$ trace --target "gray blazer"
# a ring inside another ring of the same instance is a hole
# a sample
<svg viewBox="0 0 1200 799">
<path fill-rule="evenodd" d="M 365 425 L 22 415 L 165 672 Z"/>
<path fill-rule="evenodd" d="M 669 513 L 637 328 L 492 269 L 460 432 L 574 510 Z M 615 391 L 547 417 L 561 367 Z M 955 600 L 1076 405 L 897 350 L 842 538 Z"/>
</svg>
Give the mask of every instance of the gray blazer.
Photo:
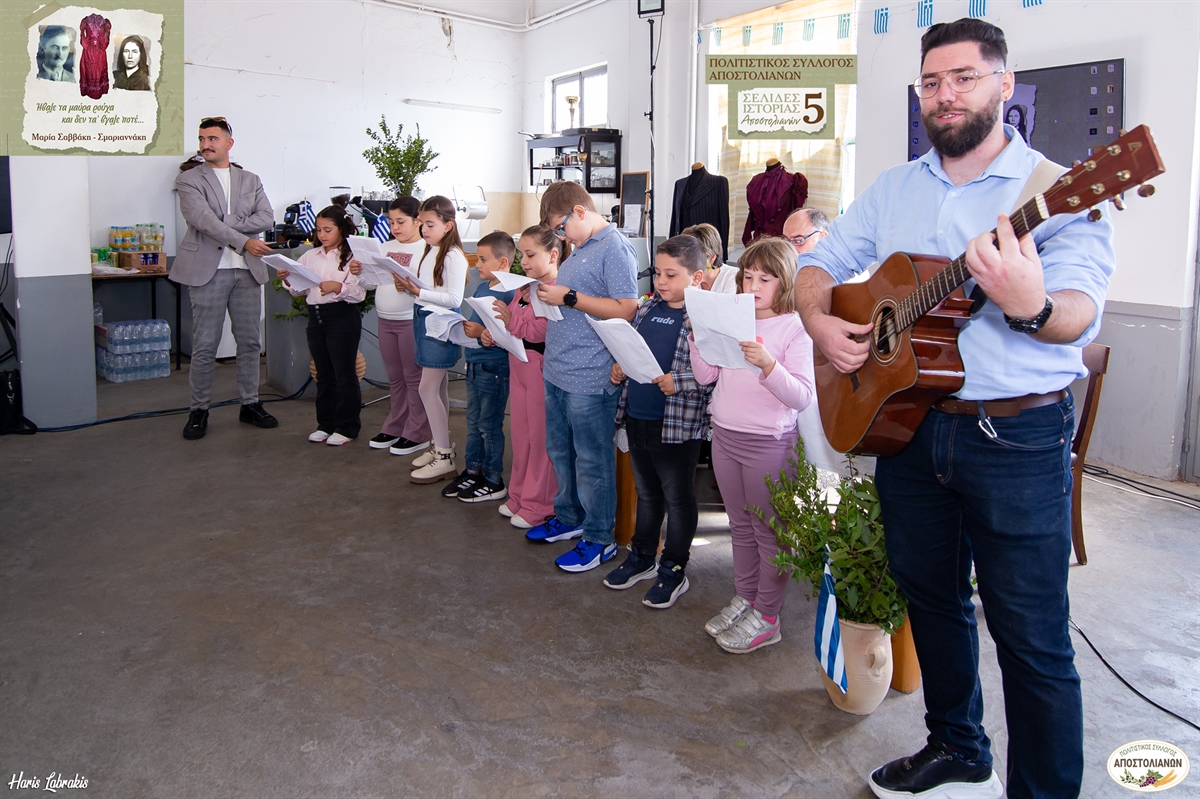
<svg viewBox="0 0 1200 799">
<path fill-rule="evenodd" d="M 274 226 L 273 210 L 257 175 L 236 167 L 230 168 L 230 183 L 231 209 L 225 209 L 225 195 L 219 179 L 207 163 L 178 174 L 175 183 L 182 214 L 189 227 L 178 249 L 170 274 L 172 280 L 188 286 L 203 286 L 215 277 L 225 246 L 243 255 L 251 273 L 260 285 L 268 280 L 268 269 L 259 258 L 243 252 L 249 237 Z"/>
</svg>

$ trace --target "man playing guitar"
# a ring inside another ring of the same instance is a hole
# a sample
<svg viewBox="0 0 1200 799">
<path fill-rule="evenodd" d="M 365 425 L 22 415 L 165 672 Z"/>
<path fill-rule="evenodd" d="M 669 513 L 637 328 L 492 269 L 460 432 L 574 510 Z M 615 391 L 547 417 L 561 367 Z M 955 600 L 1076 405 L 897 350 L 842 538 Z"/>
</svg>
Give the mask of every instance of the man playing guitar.
<svg viewBox="0 0 1200 799">
<path fill-rule="evenodd" d="M 799 257 L 797 301 L 805 327 L 824 356 L 842 373 L 855 373 L 871 354 L 870 325 L 853 324 L 830 314 L 832 287 L 896 251 L 966 257 L 966 267 L 987 299 L 963 325 L 957 340 L 966 374 L 961 390 L 934 405 L 904 450 L 879 459 L 876 472 L 892 572 L 906 596 L 924 683 L 928 744 L 914 755 L 890 762 L 872 773 L 869 784 L 878 797 L 1001 797 L 1002 790 L 984 729 L 971 572 L 973 566 L 1002 673 L 1008 737 L 1006 790 L 1011 797 L 1078 797 L 1083 771 L 1082 700 L 1068 627 L 1071 474 L 1069 449 L 1075 421 L 1070 381 L 1085 375 L 1081 349 L 1096 336 L 1114 261 L 1108 213 L 1093 223 L 1082 214 L 1055 216 L 1019 240 L 1007 216 L 1038 163 L 1045 160 L 1000 120 L 1003 104 L 1015 89 L 1002 30 L 980 19 L 931 26 L 922 39 L 921 75 L 915 86 L 933 149 L 922 158 L 886 171 L 856 199 L 813 252 Z"/>
</svg>

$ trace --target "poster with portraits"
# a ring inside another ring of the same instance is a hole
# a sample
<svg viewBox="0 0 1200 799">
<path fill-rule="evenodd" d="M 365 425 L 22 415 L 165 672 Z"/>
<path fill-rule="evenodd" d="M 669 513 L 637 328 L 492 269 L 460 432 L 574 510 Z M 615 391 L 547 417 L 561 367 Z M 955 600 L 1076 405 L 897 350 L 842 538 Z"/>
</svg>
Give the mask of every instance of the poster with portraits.
<svg viewBox="0 0 1200 799">
<path fill-rule="evenodd" d="M 163 144 L 178 150 L 182 98 L 181 3 L 141 2 L 87 5 L 42 5 L 18 21 L 6 10 L 4 38 L 7 53 L 22 53 L 20 58 L 5 58 L 3 90 L 5 129 L 10 153 L 150 154 L 163 152 Z"/>
</svg>

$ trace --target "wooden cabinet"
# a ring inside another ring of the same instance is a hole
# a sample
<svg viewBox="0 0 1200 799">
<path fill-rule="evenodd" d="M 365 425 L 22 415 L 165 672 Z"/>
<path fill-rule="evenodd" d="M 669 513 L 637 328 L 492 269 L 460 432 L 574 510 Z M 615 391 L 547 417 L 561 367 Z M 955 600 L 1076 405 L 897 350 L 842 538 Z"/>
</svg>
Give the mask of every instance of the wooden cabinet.
<svg viewBox="0 0 1200 799">
<path fill-rule="evenodd" d="M 619 132 L 609 133 L 585 133 L 577 135 L 537 138 L 527 142 L 530 178 L 530 185 L 534 187 L 547 185 L 558 180 L 570 180 L 581 184 L 590 193 L 604 193 L 617 194 L 621 160 L 621 136 Z"/>
</svg>

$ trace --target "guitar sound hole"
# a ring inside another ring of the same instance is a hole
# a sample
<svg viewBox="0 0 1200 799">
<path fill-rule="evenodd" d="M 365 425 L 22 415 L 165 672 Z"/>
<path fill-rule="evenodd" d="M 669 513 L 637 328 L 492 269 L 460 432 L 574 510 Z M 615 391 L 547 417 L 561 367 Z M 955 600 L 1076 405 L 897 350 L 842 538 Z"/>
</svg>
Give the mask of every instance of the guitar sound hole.
<svg viewBox="0 0 1200 799">
<path fill-rule="evenodd" d="M 893 307 L 884 307 L 879 310 L 874 319 L 874 327 L 873 334 L 875 341 L 875 349 L 880 355 L 885 357 L 893 353 L 898 345 L 899 334 Z"/>
</svg>

